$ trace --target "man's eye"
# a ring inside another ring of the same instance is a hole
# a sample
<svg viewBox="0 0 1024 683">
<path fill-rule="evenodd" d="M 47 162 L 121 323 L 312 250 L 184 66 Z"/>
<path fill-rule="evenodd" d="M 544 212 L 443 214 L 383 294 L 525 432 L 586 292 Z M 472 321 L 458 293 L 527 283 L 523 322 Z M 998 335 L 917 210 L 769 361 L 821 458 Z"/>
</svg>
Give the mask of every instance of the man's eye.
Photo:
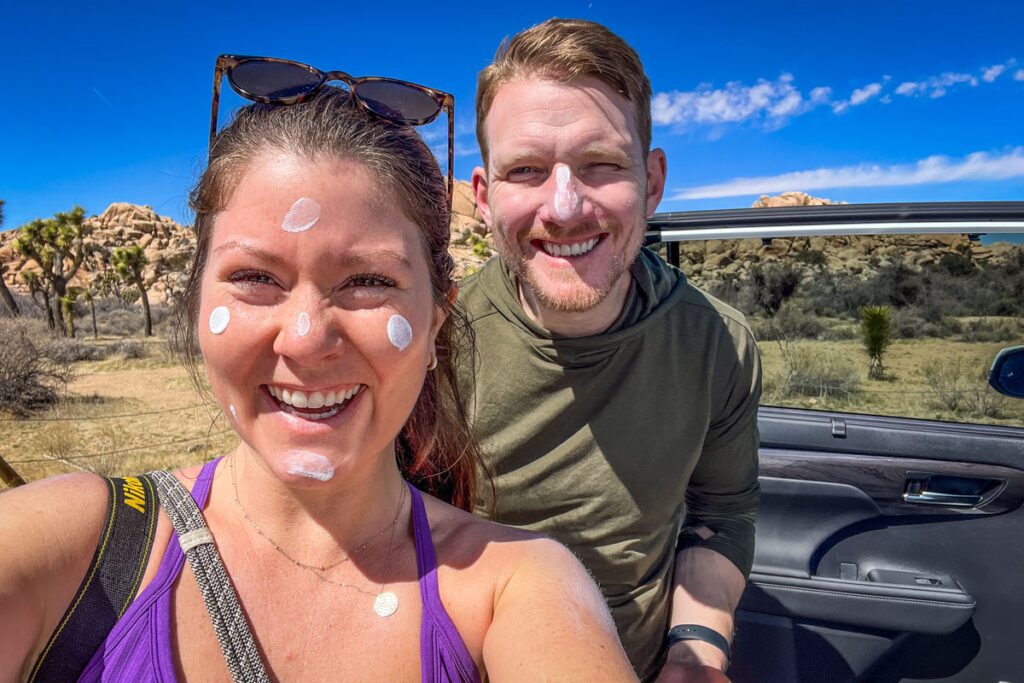
<svg viewBox="0 0 1024 683">
<path fill-rule="evenodd" d="M 512 180 L 521 180 L 530 179 L 542 175 L 543 171 L 537 167 L 525 166 L 512 168 L 506 175 L 507 179 Z"/>
<path fill-rule="evenodd" d="M 599 162 L 588 165 L 588 169 L 592 171 L 601 172 L 615 172 L 623 169 L 622 165 L 612 162 Z"/>
<path fill-rule="evenodd" d="M 276 284 L 274 278 L 269 274 L 264 271 L 253 269 L 242 269 L 231 273 L 228 278 L 229 281 L 243 286 L 264 285 L 271 285 Z"/>
<path fill-rule="evenodd" d="M 395 286 L 395 281 L 388 277 L 380 274 L 370 273 L 352 276 L 349 280 L 347 284 L 358 287 L 391 287 Z"/>
</svg>

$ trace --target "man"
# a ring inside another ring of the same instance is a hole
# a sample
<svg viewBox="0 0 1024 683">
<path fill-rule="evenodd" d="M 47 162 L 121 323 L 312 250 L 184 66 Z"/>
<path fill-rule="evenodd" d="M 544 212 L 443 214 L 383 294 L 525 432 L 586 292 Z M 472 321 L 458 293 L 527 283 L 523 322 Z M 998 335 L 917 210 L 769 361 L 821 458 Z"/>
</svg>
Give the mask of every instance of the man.
<svg viewBox="0 0 1024 683">
<path fill-rule="evenodd" d="M 755 344 L 741 315 L 689 285 L 682 274 L 642 247 L 646 219 L 655 211 L 664 190 L 667 163 L 662 149 L 651 150 L 650 85 L 635 51 L 603 26 L 585 21 L 553 19 L 523 32 L 501 46 L 493 64 L 480 73 L 477 97 L 477 133 L 485 166 L 473 172 L 473 190 L 500 256 L 464 282 L 460 296 L 476 333 L 478 356 L 470 414 L 494 481 L 494 495 L 485 483 L 477 509 L 501 522 L 545 532 L 571 547 L 589 568 L 606 596 L 628 655 L 643 679 L 682 680 L 687 664 L 725 669 L 733 613 L 751 566 L 758 491 L 756 415 L 760 392 L 760 364 Z M 679 641 L 665 636 L 669 627 L 685 624 Z M 463 384 L 473 385 L 467 368 Z"/>
</svg>

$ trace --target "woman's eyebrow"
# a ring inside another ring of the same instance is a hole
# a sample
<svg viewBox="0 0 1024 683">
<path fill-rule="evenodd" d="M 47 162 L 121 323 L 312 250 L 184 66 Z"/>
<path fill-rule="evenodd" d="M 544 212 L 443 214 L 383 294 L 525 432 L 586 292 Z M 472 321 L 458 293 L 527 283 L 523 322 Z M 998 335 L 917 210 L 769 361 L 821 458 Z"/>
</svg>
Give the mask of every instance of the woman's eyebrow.
<svg viewBox="0 0 1024 683">
<path fill-rule="evenodd" d="M 360 266 L 384 260 L 396 261 L 406 267 L 412 267 L 408 257 L 397 251 L 389 249 L 377 249 L 365 251 L 349 251 L 342 254 L 335 260 L 342 267 Z M 213 253 L 217 255 L 224 251 L 238 251 L 276 265 L 285 265 L 285 259 L 275 253 L 246 242 L 229 241 L 215 249 Z"/>
<path fill-rule="evenodd" d="M 247 242 L 229 241 L 216 248 L 213 252 L 213 255 L 218 255 L 222 252 L 229 251 L 238 251 L 257 258 L 274 264 L 279 265 L 284 263 L 284 259 L 275 253 L 261 248 Z"/>
</svg>

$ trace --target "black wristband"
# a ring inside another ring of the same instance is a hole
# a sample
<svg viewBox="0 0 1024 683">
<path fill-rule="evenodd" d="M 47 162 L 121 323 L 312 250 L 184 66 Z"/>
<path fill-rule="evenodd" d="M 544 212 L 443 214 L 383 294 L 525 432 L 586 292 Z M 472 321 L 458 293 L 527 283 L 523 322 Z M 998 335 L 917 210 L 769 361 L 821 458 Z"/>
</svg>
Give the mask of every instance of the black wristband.
<svg viewBox="0 0 1024 683">
<path fill-rule="evenodd" d="M 666 649 L 680 641 L 687 640 L 697 640 L 709 643 L 722 651 L 728 661 L 730 654 L 730 648 L 728 640 L 722 635 L 713 629 L 701 625 L 691 624 L 685 624 L 672 627 L 666 635 Z"/>
</svg>

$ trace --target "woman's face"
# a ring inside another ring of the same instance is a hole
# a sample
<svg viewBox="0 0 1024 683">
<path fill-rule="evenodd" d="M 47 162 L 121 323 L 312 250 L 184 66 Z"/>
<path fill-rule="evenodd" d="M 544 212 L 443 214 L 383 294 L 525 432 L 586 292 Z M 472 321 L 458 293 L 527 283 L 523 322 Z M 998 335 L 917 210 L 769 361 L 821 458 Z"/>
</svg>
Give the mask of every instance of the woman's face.
<svg viewBox="0 0 1024 683">
<path fill-rule="evenodd" d="M 199 340 L 214 393 L 245 443 L 284 481 L 311 484 L 382 463 L 376 456 L 393 453 L 393 442 L 418 398 L 443 313 L 433 305 L 427 259 L 419 227 L 403 215 L 393 194 L 364 166 L 346 159 L 310 163 L 283 153 L 267 153 L 250 166 L 211 232 L 208 262 L 201 282 Z"/>
</svg>

